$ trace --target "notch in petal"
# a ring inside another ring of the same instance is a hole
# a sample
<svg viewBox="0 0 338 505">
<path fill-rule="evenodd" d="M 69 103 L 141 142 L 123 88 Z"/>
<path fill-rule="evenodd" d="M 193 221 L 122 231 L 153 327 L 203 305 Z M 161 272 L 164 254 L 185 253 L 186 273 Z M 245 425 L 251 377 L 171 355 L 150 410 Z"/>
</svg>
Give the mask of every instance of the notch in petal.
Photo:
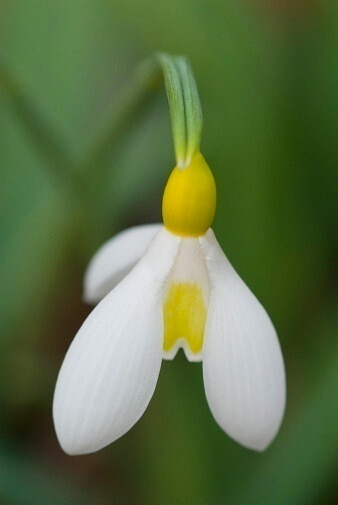
<svg viewBox="0 0 338 505">
<path fill-rule="evenodd" d="M 285 373 L 283 360 L 276 332 L 265 310 L 235 271 L 223 253 L 212 231 L 210 230 L 200 241 L 205 254 L 211 283 L 211 295 L 203 351 L 203 372 L 206 395 L 211 410 L 216 420 L 223 430 L 236 441 L 249 448 L 262 451 L 272 442 L 279 428 L 285 408 Z"/>
</svg>

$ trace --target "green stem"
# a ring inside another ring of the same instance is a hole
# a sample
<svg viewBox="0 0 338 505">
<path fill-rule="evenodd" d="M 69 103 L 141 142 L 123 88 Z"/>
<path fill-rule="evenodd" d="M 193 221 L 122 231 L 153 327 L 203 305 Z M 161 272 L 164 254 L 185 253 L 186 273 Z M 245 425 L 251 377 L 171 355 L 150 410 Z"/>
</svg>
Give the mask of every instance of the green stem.
<svg viewBox="0 0 338 505">
<path fill-rule="evenodd" d="M 158 60 L 163 72 L 170 112 L 176 161 L 179 166 L 184 165 L 186 150 L 187 137 L 185 117 L 185 111 L 184 94 L 181 79 L 176 64 L 176 58 L 161 52 L 158 56 Z"/>
<path fill-rule="evenodd" d="M 192 70 L 187 60 L 184 56 L 173 56 L 163 53 L 159 53 L 157 57 L 163 71 L 170 111 L 177 165 L 181 168 L 186 167 L 190 162 L 193 156 L 199 149 L 201 137 L 203 120 L 201 106 L 196 84 Z"/>
</svg>

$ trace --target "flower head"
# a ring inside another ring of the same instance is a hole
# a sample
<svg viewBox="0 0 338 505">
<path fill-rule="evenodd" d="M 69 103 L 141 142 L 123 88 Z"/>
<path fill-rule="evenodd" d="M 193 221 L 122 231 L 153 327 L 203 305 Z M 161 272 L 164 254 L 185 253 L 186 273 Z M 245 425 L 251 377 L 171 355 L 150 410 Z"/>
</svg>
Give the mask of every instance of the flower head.
<svg viewBox="0 0 338 505">
<path fill-rule="evenodd" d="M 195 149 L 187 161 L 176 166 L 171 174 L 164 192 L 162 212 L 164 224 L 145 225 L 124 231 L 105 244 L 92 259 L 85 276 L 84 299 L 98 304 L 83 324 L 68 350 L 57 380 L 53 408 L 55 427 L 61 445 L 68 454 L 81 454 L 95 451 L 114 441 L 128 431 L 144 412 L 154 392 L 163 359 L 173 359 L 181 347 L 189 361 L 202 361 L 205 392 L 210 409 L 221 428 L 235 440 L 247 447 L 258 450 L 264 450 L 276 435 L 283 415 L 285 403 L 285 377 L 283 360 L 276 332 L 265 310 L 235 271 L 221 249 L 211 228 L 216 206 L 216 187 L 211 171 L 199 150 Z"/>
</svg>

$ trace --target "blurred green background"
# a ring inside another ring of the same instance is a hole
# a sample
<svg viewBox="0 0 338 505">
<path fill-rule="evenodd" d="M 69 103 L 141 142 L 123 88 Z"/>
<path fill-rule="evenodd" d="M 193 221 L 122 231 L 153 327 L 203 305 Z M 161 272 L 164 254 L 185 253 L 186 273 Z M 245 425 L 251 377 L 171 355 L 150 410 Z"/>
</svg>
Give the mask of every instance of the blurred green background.
<svg viewBox="0 0 338 505">
<path fill-rule="evenodd" d="M 64 505 L 68 504 L 169 505 L 298 505 L 335 504 L 338 455 L 337 408 L 338 374 L 338 321 L 335 260 L 337 256 L 338 66 L 338 1 L 182 0 L 57 0 L 3 0 L 1 4 L 0 135 L 0 505 Z M 84 457 L 67 457 L 59 448 L 52 425 L 51 402 L 57 373 L 68 345 L 90 309 L 81 302 L 82 276 L 87 262 L 97 247 L 117 231 L 129 225 L 159 221 L 162 190 L 174 161 L 168 108 L 163 87 L 154 83 L 145 87 L 134 70 L 140 61 L 159 50 L 184 54 L 190 59 L 198 84 L 205 118 L 202 150 L 215 174 L 218 188 L 218 208 L 214 228 L 218 239 L 237 270 L 265 305 L 277 328 L 287 364 L 288 402 L 284 423 L 274 444 L 263 454 L 251 452 L 231 441 L 214 422 L 205 399 L 200 364 L 189 364 L 181 354 L 172 362 L 164 362 L 155 395 L 141 421 L 126 435 L 103 451 Z"/>
</svg>

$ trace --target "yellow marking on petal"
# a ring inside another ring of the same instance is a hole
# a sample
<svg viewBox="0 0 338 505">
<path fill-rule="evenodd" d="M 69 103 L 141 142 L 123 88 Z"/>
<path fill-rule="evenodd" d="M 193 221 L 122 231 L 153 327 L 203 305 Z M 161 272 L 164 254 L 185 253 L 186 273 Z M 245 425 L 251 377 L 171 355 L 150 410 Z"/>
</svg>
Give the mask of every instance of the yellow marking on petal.
<svg viewBox="0 0 338 505">
<path fill-rule="evenodd" d="M 202 290 L 197 284 L 187 283 L 174 283 L 170 286 L 164 306 L 163 315 L 164 313 L 164 340 L 163 347 L 165 352 L 169 351 L 174 346 L 176 341 L 181 338 L 186 339 L 192 353 L 197 354 L 202 350 L 205 325 L 206 324 L 207 310 L 204 300 Z"/>
<path fill-rule="evenodd" d="M 183 168 L 175 167 L 172 172 L 167 183 L 164 193 L 162 207 L 163 220 L 166 228 L 174 234 L 182 236 L 190 236 L 194 237 L 204 235 L 211 225 L 215 214 L 216 204 L 216 186 L 212 173 L 203 156 L 198 152 L 187 167 Z"/>
</svg>

